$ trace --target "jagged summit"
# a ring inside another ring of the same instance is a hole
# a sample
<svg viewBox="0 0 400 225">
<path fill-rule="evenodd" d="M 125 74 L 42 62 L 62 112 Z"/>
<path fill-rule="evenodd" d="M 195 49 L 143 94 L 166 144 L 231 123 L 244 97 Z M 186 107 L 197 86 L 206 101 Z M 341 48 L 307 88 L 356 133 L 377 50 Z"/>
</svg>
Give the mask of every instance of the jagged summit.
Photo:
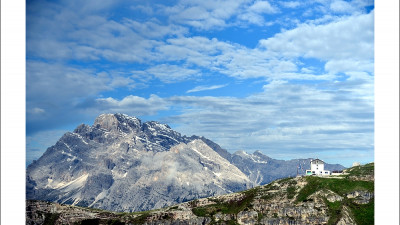
<svg viewBox="0 0 400 225">
<path fill-rule="evenodd" d="M 254 185 L 245 174 L 216 152 L 212 147 L 219 146 L 207 139 L 195 136 L 187 137 L 173 130 L 167 125 L 153 121 L 142 123 L 140 119 L 122 114 L 103 114 L 96 118 L 92 126 L 81 124 L 72 132 L 67 132 L 35 162 L 27 167 L 27 199 L 35 199 L 53 201 L 75 205 L 86 206 L 118 211 L 129 211 L 148 210 L 182 202 L 197 198 L 223 194 L 246 189 Z"/>
<path fill-rule="evenodd" d="M 127 116 L 129 115 L 118 113 L 114 113 L 116 114 L 102 114 L 97 117 L 94 122 L 93 126 L 97 128 L 101 128 L 106 130 L 109 131 L 114 131 L 120 129 L 119 131 L 122 131 L 127 132 L 133 129 L 136 129 L 141 127 L 141 120 L 135 117 Z"/>
</svg>

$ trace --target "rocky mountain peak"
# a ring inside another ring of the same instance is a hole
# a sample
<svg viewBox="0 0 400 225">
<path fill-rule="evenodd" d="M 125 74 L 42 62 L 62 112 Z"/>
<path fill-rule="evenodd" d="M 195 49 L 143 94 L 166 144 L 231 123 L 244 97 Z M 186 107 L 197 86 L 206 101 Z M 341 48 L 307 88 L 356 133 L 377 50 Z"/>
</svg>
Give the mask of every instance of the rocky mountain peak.
<svg viewBox="0 0 400 225">
<path fill-rule="evenodd" d="M 112 131 L 117 129 L 119 124 L 119 123 L 116 117 L 112 114 L 103 114 L 96 118 L 94 125 L 96 128 L 100 128 L 104 129 L 108 131 Z"/>
<path fill-rule="evenodd" d="M 265 156 L 260 150 L 256 150 L 253 154 L 254 155 L 261 156 Z"/>
<path fill-rule="evenodd" d="M 141 127 L 141 122 L 138 118 L 134 117 L 131 117 L 125 114 L 115 113 L 117 114 L 102 114 L 96 118 L 94 122 L 93 127 L 100 129 L 103 129 L 109 132 L 118 131 L 130 132 L 132 129 L 137 129 Z"/>
<path fill-rule="evenodd" d="M 38 199 L 83 206 L 97 207 L 108 210 L 129 211 L 147 210 L 193 199 L 242 190 L 253 186 L 245 174 L 218 154 L 213 148 L 216 144 L 209 146 L 212 142 L 204 138 L 186 137 L 173 130 L 167 125 L 153 121 L 142 123 L 139 119 L 122 114 L 102 114 L 96 118 L 92 126 L 81 124 L 74 131 L 65 133 L 56 144 L 48 149 L 43 156 L 27 168 L 27 199 Z"/>
</svg>

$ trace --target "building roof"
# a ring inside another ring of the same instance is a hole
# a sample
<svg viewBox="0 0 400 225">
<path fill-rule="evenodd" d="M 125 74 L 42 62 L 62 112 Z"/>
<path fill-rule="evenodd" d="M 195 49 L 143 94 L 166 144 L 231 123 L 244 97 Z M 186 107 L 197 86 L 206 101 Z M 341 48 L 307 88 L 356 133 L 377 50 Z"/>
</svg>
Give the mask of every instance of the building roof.
<svg viewBox="0 0 400 225">
<path fill-rule="evenodd" d="M 323 161 L 319 159 L 313 159 L 313 161 L 312 159 L 310 163 L 313 164 L 324 164 L 324 161 Z"/>
</svg>

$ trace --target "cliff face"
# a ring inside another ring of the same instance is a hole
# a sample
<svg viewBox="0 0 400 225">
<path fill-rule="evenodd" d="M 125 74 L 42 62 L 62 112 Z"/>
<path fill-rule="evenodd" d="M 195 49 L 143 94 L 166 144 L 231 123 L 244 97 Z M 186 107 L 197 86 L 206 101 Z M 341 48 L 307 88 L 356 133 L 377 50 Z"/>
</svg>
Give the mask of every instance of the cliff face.
<svg viewBox="0 0 400 225">
<path fill-rule="evenodd" d="M 367 165 L 347 170 L 347 174 L 333 177 L 301 177 L 281 179 L 268 184 L 241 192 L 196 200 L 157 210 L 135 213 L 115 213 L 94 209 L 76 207 L 38 201 L 27 201 L 27 224 L 44 224 L 49 221 L 53 224 L 177 224 L 314 224 L 374 224 L 374 198 L 373 163 Z"/>
</svg>

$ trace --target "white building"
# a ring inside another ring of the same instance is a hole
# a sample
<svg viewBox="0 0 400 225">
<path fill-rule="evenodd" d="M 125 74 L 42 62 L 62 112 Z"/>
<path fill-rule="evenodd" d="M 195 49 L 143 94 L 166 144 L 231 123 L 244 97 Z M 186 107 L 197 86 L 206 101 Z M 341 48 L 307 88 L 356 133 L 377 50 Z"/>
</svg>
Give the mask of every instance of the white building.
<svg viewBox="0 0 400 225">
<path fill-rule="evenodd" d="M 306 170 L 306 175 L 313 175 L 322 176 L 331 175 L 331 172 L 327 170 L 324 170 L 324 162 L 322 160 L 318 159 L 315 159 L 310 161 L 310 170 Z"/>
</svg>

